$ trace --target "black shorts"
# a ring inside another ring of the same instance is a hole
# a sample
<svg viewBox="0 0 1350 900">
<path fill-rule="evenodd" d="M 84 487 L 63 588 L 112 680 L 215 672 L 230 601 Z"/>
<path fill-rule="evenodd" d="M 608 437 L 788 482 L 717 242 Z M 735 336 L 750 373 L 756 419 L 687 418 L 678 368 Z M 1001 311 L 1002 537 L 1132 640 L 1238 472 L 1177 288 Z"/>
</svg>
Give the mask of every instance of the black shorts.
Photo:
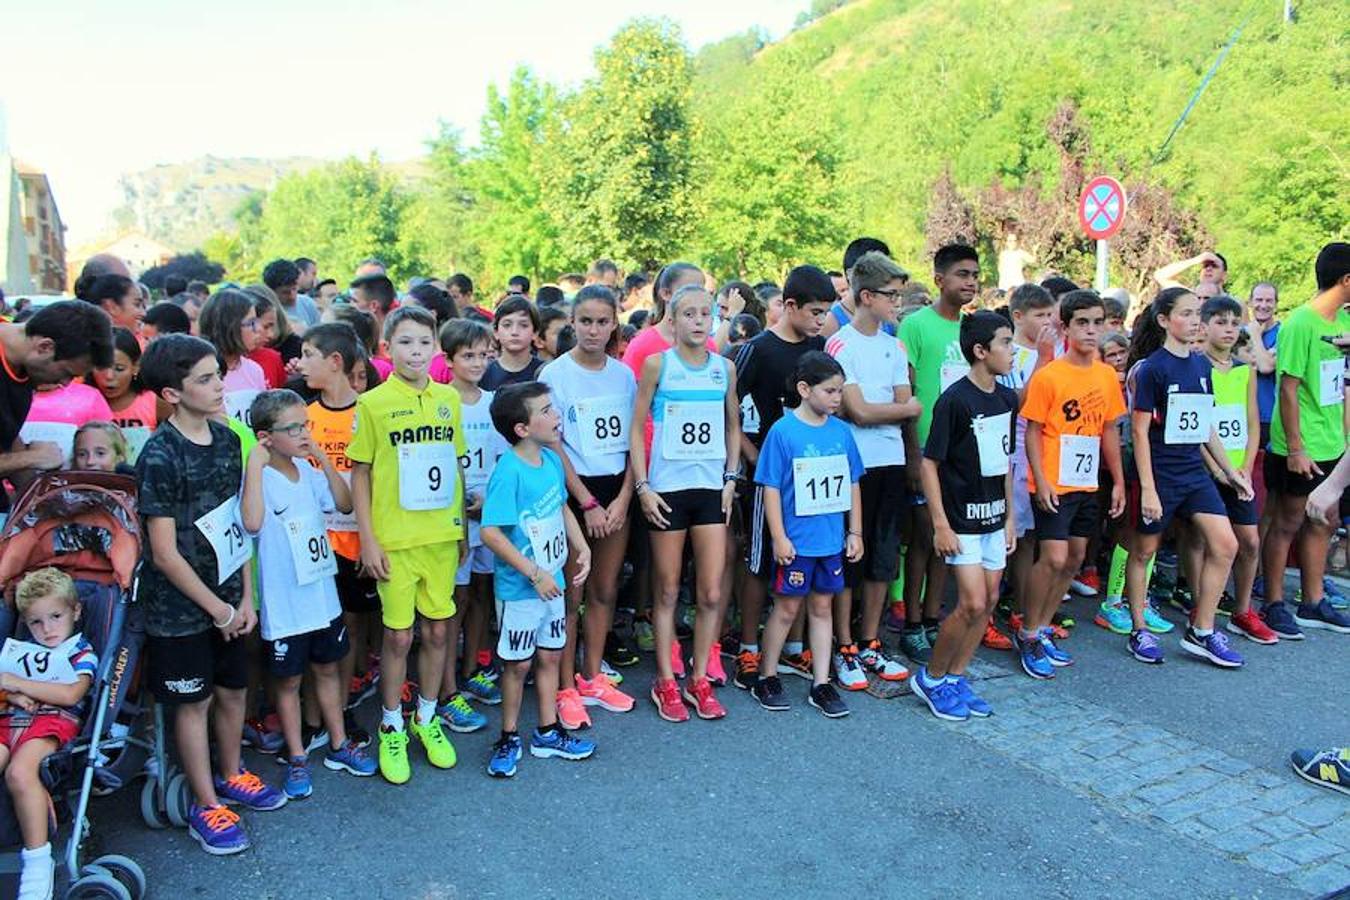
<svg viewBox="0 0 1350 900">
<path fill-rule="evenodd" d="M 1308 495 L 1326 479 L 1338 463 L 1338 459 L 1323 461 L 1316 461 L 1317 468 L 1321 470 L 1322 475 L 1314 474 L 1307 478 L 1291 473 L 1287 467 L 1287 457 L 1268 450 L 1263 459 L 1263 474 L 1267 492 L 1303 497 Z"/>
<path fill-rule="evenodd" d="M 746 525 L 746 562 L 749 573 L 756 577 L 767 580 L 774 570 L 772 541 L 764 511 L 764 486 L 755 483 L 749 490 L 745 491 L 744 518 Z"/>
<path fill-rule="evenodd" d="M 264 642 L 269 661 L 269 671 L 276 678 L 287 678 L 303 675 L 308 664 L 326 664 L 339 662 L 348 654 L 350 646 L 347 629 L 340 616 L 321 629 Z"/>
<path fill-rule="evenodd" d="M 905 465 L 875 467 L 867 470 L 859 480 L 864 556 L 859 562 L 846 564 L 845 580 L 850 588 L 858 588 L 865 582 L 893 582 L 899 575 L 900 541 L 899 528 L 902 507 L 907 503 L 908 489 Z"/>
<path fill-rule="evenodd" d="M 377 612 L 381 609 L 376 579 L 360 573 L 359 563 L 348 559 L 340 555 L 336 555 L 337 567 L 335 582 L 340 604 L 344 613 L 364 614 Z"/>
<path fill-rule="evenodd" d="M 157 700 L 167 705 L 198 703 L 210 697 L 213 687 L 237 690 L 246 689 L 248 682 L 248 643 L 243 637 L 225 642 L 219 629 L 214 628 L 185 637 L 164 637 L 148 636 L 146 641 L 148 685 Z"/>
<path fill-rule="evenodd" d="M 577 475 L 581 482 L 601 506 L 607 508 L 618 496 L 622 488 L 625 478 L 625 473 L 611 475 L 593 476 Z M 579 503 L 569 493 L 568 504 L 579 523 L 584 523 L 584 513 Z"/>
<path fill-rule="evenodd" d="M 664 514 L 669 524 L 663 528 L 649 523 L 649 527 L 652 532 L 669 532 L 686 530 L 693 527 L 725 524 L 725 517 L 721 508 L 721 491 L 710 489 L 688 489 L 663 493 L 660 495 L 670 510 Z"/>
<path fill-rule="evenodd" d="M 1136 484 L 1131 486 L 1127 505 L 1131 523 L 1140 535 L 1162 534 L 1177 516 L 1188 520 L 1198 514 L 1208 514 L 1227 517 L 1228 512 L 1220 495 L 1218 485 L 1210 479 L 1194 483 L 1177 485 L 1161 484 L 1156 486 L 1162 510 L 1160 519 L 1144 523 L 1141 510 L 1142 487 Z"/>
<path fill-rule="evenodd" d="M 1258 524 L 1258 517 L 1254 498 L 1249 500 L 1241 500 L 1234 489 L 1226 485 L 1216 484 L 1220 498 L 1226 508 L 1228 517 L 1233 525 L 1254 526 Z"/>
<path fill-rule="evenodd" d="M 1059 494 L 1058 511 L 1053 513 L 1042 510 L 1033 498 L 1032 505 L 1035 522 L 1035 533 L 1038 541 L 1065 541 L 1073 537 L 1089 539 L 1100 525 L 1100 496 L 1098 491 L 1076 491 Z"/>
</svg>

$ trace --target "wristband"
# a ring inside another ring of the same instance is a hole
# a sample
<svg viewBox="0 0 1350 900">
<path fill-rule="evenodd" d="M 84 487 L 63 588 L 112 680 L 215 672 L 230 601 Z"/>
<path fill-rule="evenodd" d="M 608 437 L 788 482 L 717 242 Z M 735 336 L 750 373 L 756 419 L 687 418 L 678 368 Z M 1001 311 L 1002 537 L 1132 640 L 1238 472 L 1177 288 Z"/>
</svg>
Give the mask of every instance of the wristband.
<svg viewBox="0 0 1350 900">
<path fill-rule="evenodd" d="M 229 627 L 235 619 L 238 611 L 236 607 L 231 607 L 229 615 L 224 622 L 218 623 L 213 621 L 214 626 L 221 629 Z"/>
<path fill-rule="evenodd" d="M 649 480 L 644 479 L 637 482 L 634 487 L 634 494 L 641 495 L 649 489 Z"/>
<path fill-rule="evenodd" d="M 739 477 L 736 472 L 724 472 L 723 479 L 724 484 L 736 482 Z"/>
<path fill-rule="evenodd" d="M 586 512 L 601 507 L 601 503 L 592 495 L 586 502 L 581 505 L 581 511 Z"/>
<path fill-rule="evenodd" d="M 848 531 L 847 534 L 849 536 L 855 536 L 860 537 L 862 536 L 861 532 L 853 531 Z"/>
</svg>

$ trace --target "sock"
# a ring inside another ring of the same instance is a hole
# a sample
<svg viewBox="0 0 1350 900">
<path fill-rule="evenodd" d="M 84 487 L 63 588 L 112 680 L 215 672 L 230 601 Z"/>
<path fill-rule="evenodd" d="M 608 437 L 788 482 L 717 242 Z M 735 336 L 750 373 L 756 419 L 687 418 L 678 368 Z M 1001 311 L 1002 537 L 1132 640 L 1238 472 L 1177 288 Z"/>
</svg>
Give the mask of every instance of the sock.
<svg viewBox="0 0 1350 900">
<path fill-rule="evenodd" d="M 419 694 L 417 701 L 416 721 L 419 726 L 425 726 L 430 723 L 435 714 L 436 708 L 436 703 L 435 699 L 429 699 Z"/>
<path fill-rule="evenodd" d="M 1128 551 L 1123 545 L 1117 545 L 1112 552 L 1105 599 L 1108 604 L 1116 604 L 1121 601 L 1125 593 L 1126 567 L 1128 556 Z"/>
<path fill-rule="evenodd" d="M 739 646 L 742 652 L 749 652 L 757 654 L 761 651 L 757 643 L 743 643 Z"/>
<path fill-rule="evenodd" d="M 926 666 L 920 668 L 919 672 L 917 676 L 925 687 L 934 687 L 945 682 L 947 676 L 937 677 L 931 675 L 928 671 Z"/>
<path fill-rule="evenodd" d="M 400 708 L 391 709 L 382 709 L 381 718 L 381 727 L 390 729 L 391 731 L 400 732 L 404 730 L 404 723 Z"/>
<path fill-rule="evenodd" d="M 803 651 L 803 642 L 797 641 L 798 642 L 788 641 L 783 644 L 783 653 L 791 655 L 801 655 Z"/>
<path fill-rule="evenodd" d="M 1196 637 L 1203 638 L 1210 636 L 1214 631 L 1211 629 L 1202 629 L 1191 627 L 1190 630 Z"/>
</svg>

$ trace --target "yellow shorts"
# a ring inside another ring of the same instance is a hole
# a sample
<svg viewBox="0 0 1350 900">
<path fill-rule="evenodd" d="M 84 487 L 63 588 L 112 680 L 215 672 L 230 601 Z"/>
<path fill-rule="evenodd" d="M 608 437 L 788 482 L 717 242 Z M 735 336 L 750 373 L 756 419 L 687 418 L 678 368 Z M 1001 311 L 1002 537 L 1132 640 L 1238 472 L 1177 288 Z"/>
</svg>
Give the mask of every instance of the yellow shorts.
<svg viewBox="0 0 1350 900">
<path fill-rule="evenodd" d="M 382 611 L 382 624 L 387 628 L 398 630 L 412 628 L 416 614 L 432 620 L 443 620 L 453 616 L 456 608 L 453 599 L 455 576 L 458 566 L 458 541 L 451 541 L 400 550 L 386 551 L 390 565 L 390 576 L 387 581 L 377 582 Z"/>
</svg>

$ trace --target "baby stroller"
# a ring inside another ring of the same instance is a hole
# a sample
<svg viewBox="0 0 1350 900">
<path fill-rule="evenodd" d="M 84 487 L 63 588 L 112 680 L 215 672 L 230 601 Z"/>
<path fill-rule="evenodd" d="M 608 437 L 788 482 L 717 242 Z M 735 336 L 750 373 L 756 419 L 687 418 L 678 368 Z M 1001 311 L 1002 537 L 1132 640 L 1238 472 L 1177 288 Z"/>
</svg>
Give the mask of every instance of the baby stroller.
<svg viewBox="0 0 1350 900">
<path fill-rule="evenodd" d="M 146 717 L 137 697 L 136 675 L 144 636 L 133 601 L 142 532 L 135 506 L 136 484 L 131 476 L 99 472 L 63 471 L 41 475 L 20 497 L 0 534 L 0 582 L 7 602 L 0 603 L 0 636 L 29 637 L 13 606 L 14 589 L 24 573 L 43 566 L 55 566 L 75 580 L 82 606 L 80 629 L 96 651 L 99 663 L 88 716 L 76 741 L 44 760 L 42 778 L 53 800 L 54 848 L 67 841 L 57 867 L 64 865 L 71 882 L 65 897 L 137 900 L 145 894 L 145 877 L 139 865 L 125 856 L 107 855 L 81 867 L 80 850 L 92 827 L 87 816 L 91 795 L 114 791 L 142 772 L 153 744 L 144 736 Z M 0 847 L 15 848 L 23 844 L 8 792 L 0 790 Z M 0 862 L 9 872 L 18 870 L 18 854 L 10 849 Z"/>
</svg>

